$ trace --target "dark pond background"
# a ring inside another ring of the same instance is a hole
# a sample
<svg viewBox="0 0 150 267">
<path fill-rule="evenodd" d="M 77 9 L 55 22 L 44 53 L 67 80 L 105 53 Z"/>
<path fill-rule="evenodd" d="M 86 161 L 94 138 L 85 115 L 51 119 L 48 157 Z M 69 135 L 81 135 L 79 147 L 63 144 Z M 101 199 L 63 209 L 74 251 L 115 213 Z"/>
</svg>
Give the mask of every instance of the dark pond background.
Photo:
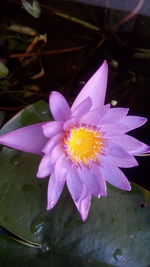
<svg viewBox="0 0 150 267">
<path fill-rule="evenodd" d="M 115 1 L 102 0 L 57 1 L 39 0 L 41 11 L 39 18 L 34 18 L 24 9 L 20 0 L 0 0 L 0 62 L 6 64 L 9 70 L 9 74 L 6 78 L 0 79 L 0 110 L 4 120 L 4 123 L 25 107 L 41 99 L 47 101 L 50 91 L 55 90 L 60 91 L 66 98 L 71 103 L 87 80 L 93 74 L 105 58 L 108 62 L 109 66 L 109 76 L 106 103 L 110 102 L 115 103 L 117 107 L 130 107 L 130 114 L 142 116 L 149 118 L 150 110 L 150 0 L 136 0 L 132 1 L 126 0 Z M 123 170 L 130 180 L 150 190 L 150 157 L 138 157 L 139 167 Z M 130 134 L 150 145 L 150 125 L 148 120 L 147 124 L 143 127 L 138 129 Z M 27 53 L 31 53 L 28 58 Z"/>
</svg>

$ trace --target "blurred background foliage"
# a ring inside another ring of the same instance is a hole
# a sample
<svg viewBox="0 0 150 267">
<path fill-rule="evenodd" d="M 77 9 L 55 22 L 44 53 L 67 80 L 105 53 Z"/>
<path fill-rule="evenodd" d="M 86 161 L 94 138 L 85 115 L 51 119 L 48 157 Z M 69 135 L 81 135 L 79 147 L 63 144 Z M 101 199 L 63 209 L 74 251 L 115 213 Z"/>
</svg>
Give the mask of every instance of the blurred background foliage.
<svg viewBox="0 0 150 267">
<path fill-rule="evenodd" d="M 132 115 L 133 114 L 149 117 L 150 111 L 150 91 L 149 87 L 150 75 L 150 33 L 149 29 L 150 25 L 150 1 L 139 0 L 135 1 L 113 1 L 108 0 L 104 1 L 100 0 L 91 1 L 85 0 L 72 1 L 22 0 L 1 0 L 0 5 L 0 109 L 4 123 L 19 111 L 30 104 L 42 99 L 47 101 L 50 91 L 55 90 L 60 91 L 67 99 L 71 103 L 87 80 L 98 67 L 105 58 L 109 64 L 109 75 L 108 88 L 106 102 L 111 102 L 113 106 L 117 106 L 130 107 Z M 141 167 L 126 171 L 128 176 L 133 180 L 144 186 L 148 189 L 150 188 L 149 180 L 147 174 L 148 158 L 140 158 Z M 135 132 L 136 137 L 148 143 L 148 139 L 150 130 L 148 124 Z"/>
</svg>

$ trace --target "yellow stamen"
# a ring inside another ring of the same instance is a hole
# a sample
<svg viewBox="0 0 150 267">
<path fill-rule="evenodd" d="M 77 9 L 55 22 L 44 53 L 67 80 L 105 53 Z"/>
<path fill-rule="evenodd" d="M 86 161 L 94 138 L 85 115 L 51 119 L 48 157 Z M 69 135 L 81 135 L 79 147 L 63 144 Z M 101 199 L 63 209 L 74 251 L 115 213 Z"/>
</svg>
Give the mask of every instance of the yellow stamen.
<svg viewBox="0 0 150 267">
<path fill-rule="evenodd" d="M 80 127 L 71 129 L 65 140 L 64 140 L 66 148 L 66 151 L 72 161 L 74 161 L 79 164 L 82 163 L 86 165 L 88 165 L 90 161 L 94 161 L 95 163 L 98 159 L 98 155 L 102 153 L 101 152 L 103 147 L 103 139 L 101 134 L 98 130 L 91 127 L 91 128 L 84 126 Z"/>
</svg>

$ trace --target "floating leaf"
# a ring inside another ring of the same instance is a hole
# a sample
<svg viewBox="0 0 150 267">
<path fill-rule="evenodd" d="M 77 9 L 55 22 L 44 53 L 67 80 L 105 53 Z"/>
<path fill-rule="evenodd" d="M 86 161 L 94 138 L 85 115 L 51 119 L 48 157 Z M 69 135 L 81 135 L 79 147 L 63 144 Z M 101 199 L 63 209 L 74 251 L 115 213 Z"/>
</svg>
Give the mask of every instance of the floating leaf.
<svg viewBox="0 0 150 267">
<path fill-rule="evenodd" d="M 38 2 L 39 1 L 33 0 L 32 6 L 27 0 L 22 0 L 22 2 L 23 6 L 28 13 L 34 17 L 37 18 L 40 16 L 41 10 L 40 6 Z"/>
<path fill-rule="evenodd" d="M 99 262 L 93 260 L 93 261 L 88 260 L 78 256 L 69 254 L 68 255 L 64 253 L 64 252 L 57 249 L 53 249 L 49 250 L 47 246 L 39 248 L 27 247 L 23 245 L 18 243 L 14 240 L 7 236 L 1 235 L 0 233 L 0 258 L 1 266 L 14 267 L 20 267 L 20 262 L 22 267 L 32 266 L 33 267 L 42 267 L 40 266 L 49 267 L 58 267 L 69 266 L 76 267 L 78 266 L 83 267 L 87 266 L 88 267 L 112 267 L 109 265 L 105 264 L 99 265 Z"/>
</svg>

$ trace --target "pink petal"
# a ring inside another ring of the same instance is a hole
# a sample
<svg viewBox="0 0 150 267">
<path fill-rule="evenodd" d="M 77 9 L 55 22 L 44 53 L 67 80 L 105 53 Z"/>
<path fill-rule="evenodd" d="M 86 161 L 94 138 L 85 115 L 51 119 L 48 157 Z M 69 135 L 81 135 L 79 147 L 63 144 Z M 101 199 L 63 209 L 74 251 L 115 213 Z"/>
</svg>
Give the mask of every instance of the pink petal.
<svg viewBox="0 0 150 267">
<path fill-rule="evenodd" d="M 52 154 L 45 154 L 42 159 L 39 166 L 37 176 L 38 178 L 42 178 L 47 176 L 54 171 L 56 161 L 60 158 L 63 152 L 62 147 L 62 145 L 61 144 L 57 144 L 53 149 L 51 153 Z"/>
<path fill-rule="evenodd" d="M 96 165 L 98 164 L 93 163 L 92 166 L 92 168 L 97 178 L 99 185 L 100 190 L 100 194 L 101 196 L 106 197 L 107 195 L 107 191 L 105 179 L 100 167 L 101 166 Z"/>
<path fill-rule="evenodd" d="M 114 136 L 111 138 L 112 142 L 113 142 L 117 144 L 123 148 L 123 149 L 127 151 L 132 155 L 148 153 L 150 152 L 150 147 L 142 142 L 139 141 L 133 137 L 126 134 L 122 134 L 124 135 Z"/>
<path fill-rule="evenodd" d="M 99 160 L 100 162 L 101 163 L 106 162 L 106 163 L 114 165 L 118 167 L 124 168 L 128 168 L 136 166 L 138 166 L 138 164 L 136 160 L 133 156 L 129 155 L 129 157 L 122 158 L 118 157 L 114 157 L 109 155 L 103 155 L 103 156 L 101 155 Z"/>
<path fill-rule="evenodd" d="M 43 126 L 43 129 L 44 135 L 49 138 L 50 138 L 59 133 L 64 132 L 62 131 L 63 127 L 63 122 L 59 121 L 52 121 L 47 123 L 46 122 Z"/>
<path fill-rule="evenodd" d="M 74 110 L 72 114 L 72 116 L 75 116 L 79 118 L 84 115 L 84 114 L 88 112 L 92 105 L 92 102 L 90 97 L 88 97 L 82 101 Z"/>
<path fill-rule="evenodd" d="M 106 148 L 104 149 L 104 153 L 108 154 L 113 157 L 122 158 L 126 159 L 126 160 L 131 158 L 130 154 L 125 151 L 122 147 L 117 144 L 111 143 L 113 142 L 108 142 Z"/>
<path fill-rule="evenodd" d="M 39 178 L 43 178 L 48 176 L 54 169 L 54 165 L 51 163 L 51 159 L 50 155 L 46 154 L 47 155 L 44 155 L 40 163 L 36 177 L 37 176 Z"/>
<path fill-rule="evenodd" d="M 108 124 L 101 124 L 101 131 L 105 132 L 105 137 L 109 137 L 117 135 L 120 135 L 132 130 L 141 126 L 146 123 L 147 119 L 142 117 L 134 116 L 128 116 L 123 119 L 117 122 L 112 123 Z"/>
<path fill-rule="evenodd" d="M 106 180 L 111 184 L 116 187 L 124 190 L 130 191 L 131 189 L 130 183 L 126 177 L 120 169 L 110 164 L 105 163 L 103 166 L 102 170 L 103 174 L 104 175 Z"/>
<path fill-rule="evenodd" d="M 51 163 L 54 164 L 63 153 L 63 145 L 61 144 L 57 144 L 54 148 L 51 154 Z"/>
<path fill-rule="evenodd" d="M 107 82 L 108 72 L 108 66 L 106 61 L 104 61 L 104 62 L 101 66 L 97 71 L 90 79 L 86 84 L 78 95 L 73 104 L 71 109 L 72 109 L 73 112 L 77 106 L 84 100 L 88 97 L 90 97 L 92 101 L 92 107 L 90 108 L 94 109 L 99 107 L 104 104 L 105 97 L 106 91 Z"/>
<path fill-rule="evenodd" d="M 76 206 L 81 216 L 83 221 L 85 221 L 87 218 L 89 212 L 91 201 L 91 197 L 92 197 L 91 193 L 87 190 L 86 186 L 84 184 L 82 195 L 80 199 L 76 202 L 75 203 Z"/>
<path fill-rule="evenodd" d="M 83 184 L 80 179 L 74 167 L 70 166 L 70 169 L 68 171 L 67 178 L 66 180 L 67 186 L 72 197 L 74 201 L 75 202 L 79 200 L 81 196 L 83 189 Z"/>
<path fill-rule="evenodd" d="M 69 106 L 66 100 L 63 96 L 63 95 L 58 92 L 53 92 L 50 94 L 49 101 L 50 109 L 54 119 L 60 121 L 64 121 L 70 118 L 71 114 L 71 111 Z"/>
<path fill-rule="evenodd" d="M 42 150 L 42 152 L 47 153 L 45 154 L 49 153 L 50 154 L 55 146 L 60 143 L 61 143 L 64 135 L 61 133 L 59 134 L 58 134 L 54 136 L 50 139 Z"/>
<path fill-rule="evenodd" d="M 140 127 L 146 123 L 147 119 L 143 117 L 135 116 L 128 116 L 126 117 L 121 121 L 123 124 L 124 125 L 127 127 L 127 131 L 130 131 L 139 127 Z"/>
<path fill-rule="evenodd" d="M 32 124 L 34 125 L 24 127 L 10 132 L 2 136 L 0 136 L 0 144 L 14 148 L 20 150 L 31 153 L 36 154 L 40 154 L 42 153 L 42 149 L 45 145 L 47 141 L 47 138 L 44 136 L 42 127 L 44 123 L 42 122 L 43 123 Z"/>
<path fill-rule="evenodd" d="M 105 156 L 101 156 L 100 159 L 100 160 L 104 157 L 106 162 L 111 162 L 109 163 L 116 165 L 114 166 L 123 167 L 130 167 L 137 166 L 138 164 L 134 157 L 127 152 L 120 146 L 117 144 L 113 144 L 112 142 L 108 142 L 105 148 L 104 147 L 103 155 Z"/>
<path fill-rule="evenodd" d="M 49 210 L 53 208 L 57 202 L 58 201 L 63 189 L 65 183 L 65 179 L 62 181 L 61 182 L 56 179 L 55 178 L 54 172 L 50 177 L 48 187 L 47 205 L 47 210 Z"/>
<path fill-rule="evenodd" d="M 89 124 L 97 126 L 95 125 L 98 125 L 101 121 L 101 119 L 105 114 L 108 110 L 110 106 L 109 103 L 108 105 L 102 106 L 98 108 L 92 110 L 83 115 L 79 121 L 81 123 Z"/>
<path fill-rule="evenodd" d="M 127 114 L 129 110 L 128 108 L 110 108 L 107 112 L 102 118 L 100 122 L 103 123 L 112 123 L 112 122 L 120 120 L 124 118 Z"/>
<path fill-rule="evenodd" d="M 82 168 L 78 167 L 77 169 L 77 173 L 83 183 L 87 186 L 88 190 L 92 193 L 97 197 L 99 198 L 100 196 L 100 189 L 99 184 L 97 180 L 97 178 L 94 172 L 89 168 L 85 166 L 80 167 Z"/>
<path fill-rule="evenodd" d="M 66 175 L 66 173 L 67 173 L 70 166 L 69 167 L 69 162 L 67 158 L 66 159 L 66 154 L 64 153 L 62 153 L 58 158 L 55 165 L 55 178 L 59 181 L 61 181 L 62 180 L 64 175 Z"/>
<path fill-rule="evenodd" d="M 64 123 L 63 127 L 64 131 L 67 131 L 71 128 L 75 127 L 77 123 L 77 118 L 75 117 L 73 117 L 71 118 Z"/>
</svg>

